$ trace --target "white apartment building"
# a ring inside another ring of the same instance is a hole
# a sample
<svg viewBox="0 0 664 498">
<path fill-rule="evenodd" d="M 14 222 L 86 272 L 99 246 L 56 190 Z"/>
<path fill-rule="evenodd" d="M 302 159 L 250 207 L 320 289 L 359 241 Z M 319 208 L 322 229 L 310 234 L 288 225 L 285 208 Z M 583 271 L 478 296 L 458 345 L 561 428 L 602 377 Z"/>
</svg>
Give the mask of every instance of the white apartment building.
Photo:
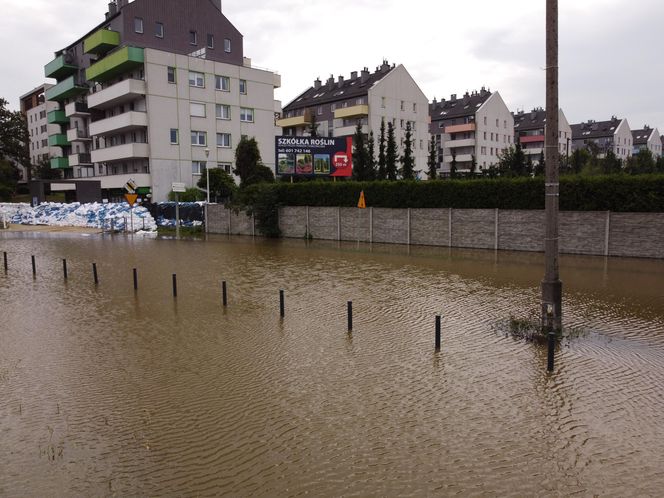
<svg viewBox="0 0 664 498">
<path fill-rule="evenodd" d="M 661 137 L 658 130 L 651 128 L 646 124 L 643 129 L 636 130 L 632 130 L 633 146 L 633 155 L 637 155 L 642 149 L 646 149 L 650 150 L 654 157 L 657 158 L 662 156 L 662 144 Z"/>
<path fill-rule="evenodd" d="M 625 160 L 632 155 L 633 145 L 633 139 L 631 130 L 626 119 L 619 119 L 614 116 L 609 121 L 599 121 L 589 120 L 588 122 L 571 125 L 573 141 L 573 150 L 583 148 L 587 148 L 590 143 L 594 143 L 598 148 L 600 157 L 604 157 L 608 150 L 612 150 L 619 159 Z"/>
<path fill-rule="evenodd" d="M 43 84 L 20 97 L 20 108 L 27 122 L 30 140 L 28 147 L 31 164 L 35 165 L 43 160 L 47 160 L 59 152 L 58 148 L 49 144 L 49 137 L 56 134 L 59 129 L 58 124 L 64 122 L 65 118 L 64 113 L 58 111 L 58 103 L 46 101 L 45 92 L 53 85 Z M 26 181 L 28 177 L 27 171 L 20 165 L 22 177 L 21 181 Z"/>
<path fill-rule="evenodd" d="M 479 91 L 464 94 L 460 99 L 454 93 L 449 100 L 434 101 L 429 107 L 431 121 L 430 130 L 436 141 L 438 153 L 438 174 L 448 175 L 454 161 L 458 172 L 468 172 L 475 168 L 476 173 L 498 164 L 500 152 L 513 145 L 514 129 L 514 118 L 499 93 L 483 88 Z"/>
<path fill-rule="evenodd" d="M 206 167 L 220 167 L 231 173 L 233 168 L 235 148 L 243 136 L 256 138 L 264 163 L 274 167 L 275 113 L 280 112 L 280 103 L 274 100 L 274 90 L 280 86 L 280 76 L 270 71 L 252 67 L 251 60 L 243 56 L 242 36 L 222 14 L 220 0 L 163 0 L 159 9 L 149 0 L 111 2 L 105 21 L 93 29 L 90 33 L 56 54 L 56 59 L 45 67 L 46 75 L 58 79 L 58 83 L 45 94 L 49 100 L 57 102 L 68 120 L 60 131 L 61 155 L 52 160 L 52 167 L 64 168 L 66 178 L 99 180 L 104 197 L 120 199 L 127 179 L 133 179 L 139 186 L 139 194 L 150 194 L 155 201 L 166 200 L 174 182 L 182 182 L 191 187 L 196 185 Z"/>
<path fill-rule="evenodd" d="M 514 120 L 515 143 L 519 143 L 525 155 L 530 158 L 533 164 L 538 164 L 544 151 L 546 122 L 546 111 L 542 108 L 536 108 L 529 112 L 519 111 L 513 114 Z M 561 157 L 567 157 L 571 152 L 572 131 L 568 121 L 560 108 L 559 115 L 558 149 Z"/>
<path fill-rule="evenodd" d="M 284 107 L 282 118 L 276 122 L 283 129 L 282 134 L 300 136 L 310 134 L 311 123 L 315 120 L 318 135 L 326 137 L 342 137 L 355 135 L 357 124 L 361 124 L 363 134 L 368 135 L 373 132 L 376 144 L 375 151 L 377 161 L 380 130 L 382 121 L 391 122 L 394 128 L 396 144 L 400 145 L 399 154 L 403 153 L 402 147 L 405 136 L 407 124 L 411 125 L 412 145 L 415 162 L 414 170 L 420 178 L 426 177 L 429 135 L 428 126 L 428 99 L 403 65 L 390 65 L 385 60 L 372 74 L 366 67 L 360 72 L 355 71 L 350 74 L 350 79 L 340 75 L 336 81 L 331 76 L 324 85 L 318 78 L 313 85 Z"/>
</svg>

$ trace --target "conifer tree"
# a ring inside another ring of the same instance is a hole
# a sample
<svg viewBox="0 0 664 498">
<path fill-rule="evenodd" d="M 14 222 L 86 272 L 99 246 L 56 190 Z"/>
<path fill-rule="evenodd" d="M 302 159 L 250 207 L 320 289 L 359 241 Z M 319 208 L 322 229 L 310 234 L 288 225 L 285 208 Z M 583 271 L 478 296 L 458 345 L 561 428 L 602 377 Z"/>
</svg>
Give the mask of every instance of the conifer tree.
<svg viewBox="0 0 664 498">
<path fill-rule="evenodd" d="M 410 180 L 414 179 L 414 161 L 412 147 L 412 134 L 410 121 L 407 121 L 405 138 L 404 143 L 404 152 L 400 160 L 402 166 L 401 171 L 402 178 L 405 180 Z"/>
<path fill-rule="evenodd" d="M 354 180 L 363 181 L 367 180 L 367 153 L 364 141 L 364 136 L 362 132 L 362 126 L 361 121 L 358 120 L 355 133 L 353 138 L 354 148 L 352 156 L 353 170 L 352 174 Z"/>
<path fill-rule="evenodd" d="M 384 117 L 381 121 L 379 141 L 379 150 L 378 165 L 377 180 L 384 180 L 387 178 L 386 165 L 386 143 L 385 126 L 385 122 Z"/>
<path fill-rule="evenodd" d="M 398 150 L 395 138 L 394 128 L 392 123 L 390 120 L 387 127 L 387 135 L 386 158 L 386 163 L 385 167 L 387 179 L 393 181 L 397 179 L 397 170 L 396 163 Z"/>
<path fill-rule="evenodd" d="M 371 130 L 369 137 L 367 147 L 367 168 L 368 176 L 367 174 L 369 180 L 376 180 L 376 174 L 375 147 L 375 143 L 374 134 Z"/>
<path fill-rule="evenodd" d="M 427 164 L 428 164 L 428 179 L 433 180 L 437 178 L 437 170 L 436 166 L 437 158 L 436 143 L 435 136 L 432 135 L 429 146 L 429 152 Z"/>
</svg>

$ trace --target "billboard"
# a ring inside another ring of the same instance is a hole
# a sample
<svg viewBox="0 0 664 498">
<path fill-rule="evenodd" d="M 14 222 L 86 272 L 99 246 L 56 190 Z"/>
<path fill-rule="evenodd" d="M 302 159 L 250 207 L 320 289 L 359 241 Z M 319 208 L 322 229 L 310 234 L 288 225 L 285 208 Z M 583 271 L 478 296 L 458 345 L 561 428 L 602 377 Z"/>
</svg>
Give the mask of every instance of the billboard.
<svg viewBox="0 0 664 498">
<path fill-rule="evenodd" d="M 276 174 L 289 176 L 334 177 L 352 177 L 352 137 L 324 138 L 320 137 L 292 136 L 275 136 Z"/>
</svg>

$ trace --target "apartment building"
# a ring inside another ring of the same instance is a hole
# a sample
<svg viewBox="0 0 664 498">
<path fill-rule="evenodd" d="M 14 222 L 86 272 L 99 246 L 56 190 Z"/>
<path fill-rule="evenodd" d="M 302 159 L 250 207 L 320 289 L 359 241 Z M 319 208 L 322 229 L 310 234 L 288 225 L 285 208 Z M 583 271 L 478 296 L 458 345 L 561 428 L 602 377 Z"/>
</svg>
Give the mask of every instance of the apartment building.
<svg viewBox="0 0 664 498">
<path fill-rule="evenodd" d="M 155 201 L 165 200 L 175 181 L 194 187 L 206 167 L 221 167 L 230 172 L 233 166 L 235 147 L 242 136 L 255 137 L 266 165 L 274 165 L 275 112 L 280 112 L 280 103 L 274 100 L 274 90 L 280 86 L 280 76 L 270 71 L 253 67 L 249 58 L 244 57 L 242 35 L 221 12 L 221 0 L 160 0 L 111 1 L 105 19 L 88 33 L 55 54 L 55 59 L 45 66 L 45 76 L 57 79 L 57 84 L 46 91 L 46 100 L 58 103 L 58 111 L 64 114 L 58 131 L 49 137 L 50 143 L 59 148 L 59 154 L 51 160 L 51 167 L 64 169 L 65 178 L 101 180 L 103 195 L 111 199 L 118 199 L 127 180 L 131 178 L 139 185 L 139 194 L 150 194 Z"/>
<path fill-rule="evenodd" d="M 636 130 L 632 130 L 633 147 L 632 154 L 637 155 L 642 149 L 646 149 L 650 150 L 654 157 L 657 158 L 662 156 L 662 139 L 657 129 L 650 128 L 647 124 L 643 129 Z"/>
<path fill-rule="evenodd" d="M 449 100 L 433 101 L 429 107 L 431 123 L 430 130 L 436 141 L 438 153 L 438 174 L 446 175 L 450 173 L 452 162 L 456 161 L 456 171 L 461 172 L 469 172 L 474 168 L 478 172 L 497 164 L 499 153 L 513 145 L 514 129 L 514 118 L 499 93 L 483 88 L 479 91 L 467 92 L 461 97 L 453 93 Z"/>
<path fill-rule="evenodd" d="M 514 122 L 515 144 L 519 142 L 526 157 L 531 159 L 533 164 L 539 164 L 540 159 L 544 151 L 545 139 L 546 117 L 546 112 L 543 108 L 539 107 L 529 112 L 519 111 L 513 114 Z M 572 135 L 571 128 L 562 110 L 559 110 L 559 127 L 558 138 L 559 152 L 562 157 L 567 157 L 571 150 L 571 143 Z"/>
<path fill-rule="evenodd" d="M 35 165 L 43 160 L 47 160 L 58 153 L 59 149 L 49 143 L 49 137 L 57 133 L 59 126 L 64 120 L 64 113 L 58 111 L 58 103 L 46 101 L 45 92 L 53 86 L 49 84 L 43 84 L 20 96 L 20 111 L 25 117 L 28 127 L 30 140 L 28 147 L 31 164 Z M 29 176 L 24 167 L 20 166 L 23 181 L 27 181 Z"/>
<path fill-rule="evenodd" d="M 600 157 L 604 157 L 608 150 L 612 150 L 618 158 L 625 160 L 632 155 L 633 143 L 632 132 L 626 119 L 619 119 L 614 116 L 609 120 L 605 121 L 596 121 L 592 120 L 582 123 L 571 125 L 572 131 L 572 150 L 587 148 L 590 143 L 594 143 L 598 148 Z"/>
<path fill-rule="evenodd" d="M 385 61 L 371 73 L 366 66 L 361 72 L 352 72 L 347 80 L 344 76 L 331 77 L 324 83 L 319 79 L 315 80 L 313 86 L 303 92 L 291 102 L 283 108 L 282 118 L 277 121 L 277 125 L 281 127 L 283 135 L 302 136 L 309 135 L 313 122 L 317 128 L 317 135 L 324 137 L 345 137 L 354 135 L 359 122 L 362 127 L 362 132 L 368 136 L 372 131 L 378 145 L 381 122 L 393 122 L 396 143 L 403 145 L 407 125 L 410 121 L 416 174 L 423 178 L 427 168 L 427 150 L 429 137 L 428 126 L 428 99 L 403 65 L 391 64 Z M 374 152 L 378 155 L 378 146 Z M 399 155 L 404 151 L 400 148 Z"/>
</svg>

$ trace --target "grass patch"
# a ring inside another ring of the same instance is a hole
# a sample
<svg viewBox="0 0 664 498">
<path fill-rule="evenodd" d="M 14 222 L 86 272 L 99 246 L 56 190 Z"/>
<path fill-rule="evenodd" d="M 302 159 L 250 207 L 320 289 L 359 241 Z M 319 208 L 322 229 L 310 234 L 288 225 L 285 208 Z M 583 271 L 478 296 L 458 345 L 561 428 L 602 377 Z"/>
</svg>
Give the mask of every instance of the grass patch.
<svg viewBox="0 0 664 498">
<path fill-rule="evenodd" d="M 519 340 L 541 344 L 547 344 L 548 337 L 548 332 L 542 329 L 541 322 L 539 316 L 532 315 L 528 317 L 520 317 L 510 316 L 509 318 L 498 323 L 493 327 L 496 333 Z M 585 337 L 589 334 L 589 331 L 581 327 L 569 326 L 563 325 L 562 330 L 557 333 L 557 342 Z"/>
<path fill-rule="evenodd" d="M 202 226 L 197 226 L 193 227 L 180 227 L 180 236 L 201 236 L 205 234 L 204 227 Z M 166 235 L 170 236 L 172 235 L 176 235 L 176 227 L 158 227 L 157 231 L 158 235 Z"/>
</svg>

